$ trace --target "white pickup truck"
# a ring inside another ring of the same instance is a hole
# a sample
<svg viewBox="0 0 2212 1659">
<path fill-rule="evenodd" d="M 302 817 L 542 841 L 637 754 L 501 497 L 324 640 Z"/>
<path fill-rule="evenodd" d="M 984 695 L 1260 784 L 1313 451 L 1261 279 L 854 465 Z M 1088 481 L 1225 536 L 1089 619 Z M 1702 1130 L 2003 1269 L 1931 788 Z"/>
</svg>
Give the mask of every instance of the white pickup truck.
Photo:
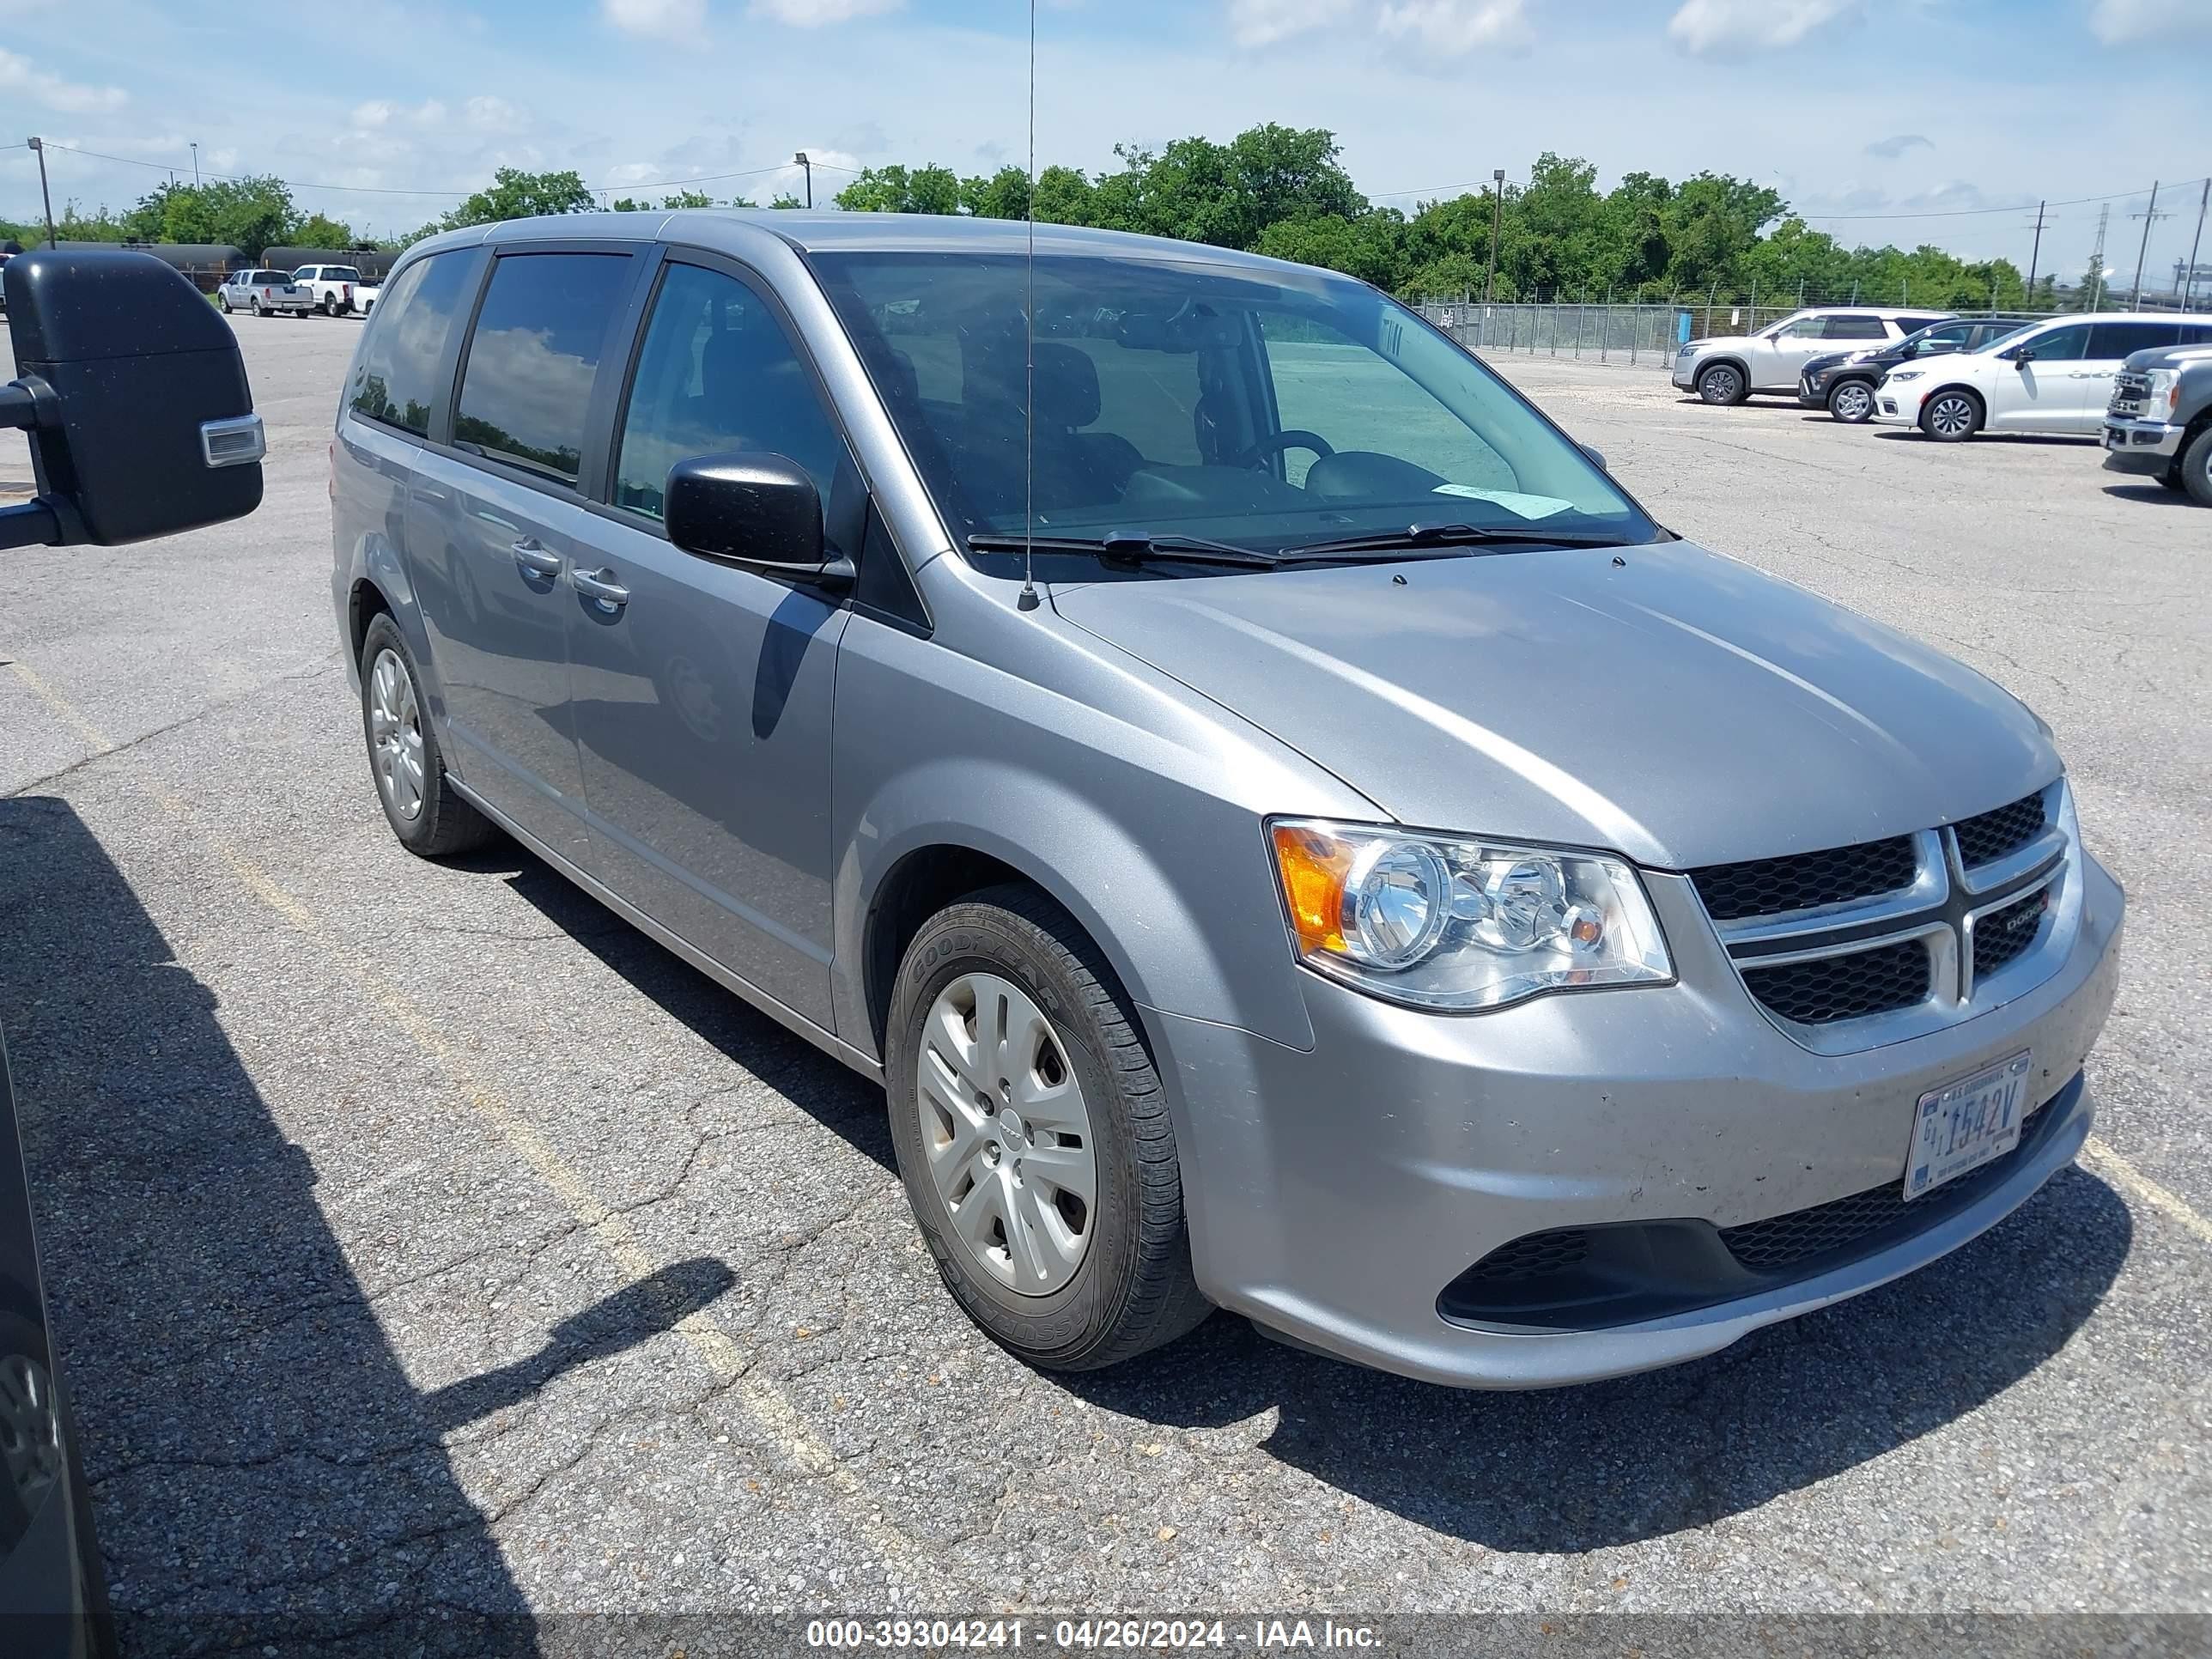
<svg viewBox="0 0 2212 1659">
<path fill-rule="evenodd" d="M 312 293 L 316 307 L 332 316 L 368 313 L 378 290 L 377 284 L 365 283 L 357 267 L 340 264 L 303 265 L 291 273 L 293 282 Z"/>
</svg>

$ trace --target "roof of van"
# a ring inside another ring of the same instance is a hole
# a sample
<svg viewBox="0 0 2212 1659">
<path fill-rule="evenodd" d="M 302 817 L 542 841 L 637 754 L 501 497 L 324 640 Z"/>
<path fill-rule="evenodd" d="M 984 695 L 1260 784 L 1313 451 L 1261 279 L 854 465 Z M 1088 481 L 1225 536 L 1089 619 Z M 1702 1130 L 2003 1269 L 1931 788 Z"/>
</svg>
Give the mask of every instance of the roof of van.
<svg viewBox="0 0 2212 1659">
<path fill-rule="evenodd" d="M 852 211 L 705 209 L 677 210 L 588 213 L 514 220 L 444 234 L 417 246 L 430 248 L 512 241 L 542 237 L 571 240 L 697 240 L 713 244 L 716 228 L 741 226 L 769 231 L 803 252 L 946 252 L 994 254 L 1021 253 L 1030 246 L 1031 228 L 1024 222 L 974 217 Z M 1224 247 L 1123 232 L 1040 222 L 1034 227 L 1034 244 L 1039 255 L 1095 254 L 1175 258 L 1276 271 L 1310 269 Z"/>
</svg>

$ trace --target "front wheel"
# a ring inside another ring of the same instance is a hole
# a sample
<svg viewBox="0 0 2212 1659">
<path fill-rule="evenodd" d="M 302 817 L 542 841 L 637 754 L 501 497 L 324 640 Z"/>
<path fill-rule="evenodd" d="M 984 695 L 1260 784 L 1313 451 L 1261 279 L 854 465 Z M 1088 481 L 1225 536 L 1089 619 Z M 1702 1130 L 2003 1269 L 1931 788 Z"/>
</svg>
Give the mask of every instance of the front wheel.
<svg viewBox="0 0 2212 1659">
<path fill-rule="evenodd" d="M 988 1334 L 1025 1363 L 1051 1370 L 1099 1370 L 1163 1345 L 1196 1326 L 1209 1310 L 1193 1279 L 1176 1145 L 1162 1084 L 1109 965 L 1067 913 L 1032 888 L 995 887 L 944 909 L 925 924 L 908 948 L 895 985 L 885 1043 L 892 1137 L 908 1200 L 945 1283 L 964 1310 Z"/>
<path fill-rule="evenodd" d="M 1828 412 L 1838 422 L 1853 424 L 1865 423 L 1870 419 L 1875 409 L 1875 391 L 1868 382 L 1859 380 L 1848 380 L 1840 382 L 1831 390 L 1826 401 Z"/>
<path fill-rule="evenodd" d="M 1698 375 L 1696 384 L 1699 398 L 1711 405 L 1733 405 L 1741 404 L 1748 395 L 1747 383 L 1742 373 L 1730 364 L 1718 364 L 1707 368 Z"/>
<path fill-rule="evenodd" d="M 2212 507 L 2212 426 L 2206 426 L 2185 447 L 2179 465 L 2181 488 L 2198 504 Z"/>
<path fill-rule="evenodd" d="M 1972 438 L 1981 428 L 1984 415 L 1979 399 L 1968 391 L 1953 389 L 1938 392 L 1924 404 L 1918 421 L 1922 430 L 1928 436 L 1944 442 L 1960 442 Z"/>
</svg>

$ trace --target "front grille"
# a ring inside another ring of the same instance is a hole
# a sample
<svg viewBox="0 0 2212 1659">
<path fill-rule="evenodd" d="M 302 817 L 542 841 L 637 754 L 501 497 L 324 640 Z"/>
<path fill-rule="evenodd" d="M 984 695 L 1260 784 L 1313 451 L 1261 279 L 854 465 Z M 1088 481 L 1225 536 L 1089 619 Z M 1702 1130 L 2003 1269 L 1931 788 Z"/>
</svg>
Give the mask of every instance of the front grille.
<svg viewBox="0 0 2212 1659">
<path fill-rule="evenodd" d="M 1973 929 L 1974 973 L 1978 978 L 1993 974 L 2018 957 L 2033 944 L 2049 905 L 2050 890 L 2046 888 L 1977 921 Z"/>
<path fill-rule="evenodd" d="M 2108 411 L 2111 415 L 2126 417 L 2139 416 L 2148 392 L 2148 378 L 2143 374 L 2123 373 L 2116 376 L 2113 393 Z"/>
<path fill-rule="evenodd" d="M 1929 1200 L 1941 1193 L 1944 1208 L 1962 1207 L 1981 1191 L 2003 1179 L 2020 1152 L 2016 1149 L 1915 1200 L 1905 1200 L 1900 1179 L 1820 1206 L 1719 1231 L 1722 1241 L 1741 1266 L 1753 1273 L 1773 1273 L 1843 1252 L 1879 1233 L 1923 1215 L 1934 1215 L 1939 1207 Z M 2021 1145 L 2027 1143 L 2030 1127 L 2045 1103 L 2031 1109 L 2022 1121 Z"/>
<path fill-rule="evenodd" d="M 1481 1259 L 1463 1278 L 1472 1283 L 1501 1284 L 1514 1283 L 1565 1271 L 1580 1266 L 1589 1253 L 1589 1236 L 1582 1229 L 1565 1229 L 1525 1236 L 1498 1248 Z"/>
<path fill-rule="evenodd" d="M 1715 921 L 1733 921 L 1807 908 L 1900 890 L 1912 885 L 1917 870 L 1911 836 L 1899 837 L 1806 854 L 1702 867 L 1690 872 L 1701 899 Z"/>
<path fill-rule="evenodd" d="M 1930 995 L 1932 972 L 1929 953 L 1920 939 L 1910 939 L 1875 948 L 1766 968 L 1744 965 L 1742 976 L 1755 998 L 1781 1018 L 1802 1024 L 1818 1025 L 1911 1007 L 1926 1000 Z"/>
<path fill-rule="evenodd" d="M 2044 831 L 2047 820 L 2044 793 L 2039 792 L 2008 805 L 1961 822 L 1954 829 L 1962 864 L 1970 869 L 2001 859 L 2027 845 Z"/>
</svg>

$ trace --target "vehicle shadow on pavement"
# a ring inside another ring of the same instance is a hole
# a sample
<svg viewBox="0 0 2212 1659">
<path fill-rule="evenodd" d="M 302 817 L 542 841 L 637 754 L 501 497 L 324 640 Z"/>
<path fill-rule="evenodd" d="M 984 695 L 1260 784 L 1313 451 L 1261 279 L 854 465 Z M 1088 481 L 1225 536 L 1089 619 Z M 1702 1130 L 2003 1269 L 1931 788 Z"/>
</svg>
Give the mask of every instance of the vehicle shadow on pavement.
<svg viewBox="0 0 2212 1659">
<path fill-rule="evenodd" d="M 2202 508 L 2195 500 L 2182 490 L 2169 488 L 2153 480 L 2146 479 L 2137 483 L 2106 484 L 2102 493 L 2116 500 L 2159 507 Z"/>
<path fill-rule="evenodd" d="M 216 998 L 176 957 L 95 836 L 64 800 L 0 799 L 0 1023 L 7 1026 L 52 1317 L 81 1430 L 94 1513 L 126 1652 L 163 1653 L 277 1643 L 366 1653 L 535 1654 L 537 1627 L 481 1512 L 456 1481 L 441 1436 L 533 1393 L 559 1373 L 643 1342 L 727 1290 L 734 1275 L 720 1261 L 681 1262 L 568 1319 L 527 1358 L 425 1395 L 411 1383 L 316 1196 L 317 1170 L 276 1121 L 217 1018 Z"/>
<path fill-rule="evenodd" d="M 2027 1377 L 2058 1351 L 2102 1299 L 2129 1253 L 2133 1231 L 2125 1205 L 2103 1182 L 2070 1167 L 2007 1222 L 1944 1261 L 1863 1297 L 1757 1334 L 1712 1358 L 1670 1370 L 1565 1390 L 1470 1394 L 1399 1379 L 1276 1345 L 1239 1320 L 1218 1315 L 1182 1344 L 1106 1374 L 1060 1379 L 1091 1402 L 1152 1422 L 1188 1427 L 1222 1426 L 1276 1407 L 1279 1422 L 1262 1449 L 1345 1492 L 1431 1528 L 1504 1553 L 1570 1553 L 1638 1542 L 1710 1523 L 1853 1468 L 1948 1425 Z"/>
<path fill-rule="evenodd" d="M 890 1172 L 896 1173 L 882 1090 L 778 1024 L 611 911 L 529 852 L 504 839 L 482 852 L 452 860 L 453 867 L 503 877 L 513 890 L 638 991 L 738 1066 L 770 1086 Z"/>
</svg>

